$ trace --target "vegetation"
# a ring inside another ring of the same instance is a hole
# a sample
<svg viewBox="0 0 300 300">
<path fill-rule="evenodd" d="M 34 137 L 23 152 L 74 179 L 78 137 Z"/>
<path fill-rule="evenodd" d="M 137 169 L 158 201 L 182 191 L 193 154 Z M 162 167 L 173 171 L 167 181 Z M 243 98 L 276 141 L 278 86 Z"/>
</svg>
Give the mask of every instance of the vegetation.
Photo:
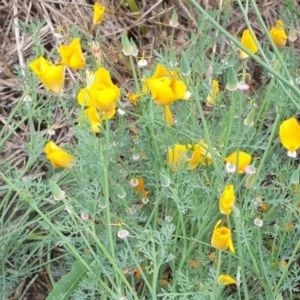
<svg viewBox="0 0 300 300">
<path fill-rule="evenodd" d="M 90 1 L 86 0 L 64 3 L 50 1 L 4 1 L 0 18 L 1 35 L 0 104 L 0 210 L 1 234 L 0 297 L 7 299 L 300 299 L 300 222 L 300 175 L 298 151 L 300 147 L 299 102 L 299 5 L 292 1 L 199 1 Z"/>
</svg>

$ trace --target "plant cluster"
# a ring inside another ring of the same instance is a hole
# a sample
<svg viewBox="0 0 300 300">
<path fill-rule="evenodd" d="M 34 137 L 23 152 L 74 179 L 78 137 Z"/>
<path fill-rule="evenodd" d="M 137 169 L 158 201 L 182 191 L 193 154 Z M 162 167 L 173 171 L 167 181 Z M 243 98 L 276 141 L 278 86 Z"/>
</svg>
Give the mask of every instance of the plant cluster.
<svg viewBox="0 0 300 300">
<path fill-rule="evenodd" d="M 23 221 L 30 224 L 4 234 L 3 258 L 10 256 L 2 265 L 8 268 L 8 279 L 3 277 L 2 289 L 6 292 L 18 283 L 10 279 L 16 267 L 21 270 L 18 279 L 31 272 L 45 270 L 53 287 L 47 299 L 298 299 L 299 291 L 299 208 L 300 182 L 297 152 L 300 147 L 300 126 L 297 118 L 300 92 L 296 76 L 297 70 L 292 67 L 296 59 L 293 44 L 296 38 L 295 28 L 292 20 L 275 20 L 272 28 L 267 28 L 261 17 L 254 1 L 250 1 L 266 39 L 261 41 L 247 17 L 248 4 L 237 1 L 245 19 L 245 28 L 238 39 L 228 33 L 210 13 L 194 1 L 189 1 L 205 20 L 199 22 L 199 33 L 191 33 L 188 47 L 177 52 L 173 49 L 158 50 L 150 68 L 146 56 L 138 57 L 138 47 L 124 30 L 121 37 L 123 55 L 128 58 L 132 74 L 132 86 L 126 90 L 115 82 L 110 64 L 98 55 L 101 46 L 96 40 L 90 49 L 83 43 L 90 39 L 78 31 L 69 41 L 59 46 L 49 59 L 38 53 L 29 61 L 24 83 L 31 87 L 29 95 L 31 101 L 23 101 L 20 113 L 29 113 L 39 124 L 48 123 L 47 135 L 42 135 L 36 130 L 28 149 L 32 160 L 41 164 L 47 171 L 44 177 L 36 179 L 35 173 L 21 179 L 18 173 L 0 174 L 10 191 L 2 203 L 6 211 L 13 210 L 9 199 L 22 201 Z M 72 129 L 72 143 L 62 146 L 51 122 L 51 111 L 56 105 L 60 106 Z M 94 26 L 100 26 L 105 20 L 106 7 L 95 2 L 93 20 Z M 254 89 L 250 66 L 254 62 L 265 71 L 265 77 L 259 80 L 259 87 Z M 23 256 L 30 254 L 25 262 L 11 259 L 13 246 L 17 243 L 25 244 Z M 219 43 L 224 35 L 228 41 L 226 52 L 217 54 L 214 50 L 208 59 L 207 51 Z M 170 21 L 171 41 L 179 21 L 175 11 Z M 38 251 L 44 252 L 43 260 L 36 259 Z M 30 262 L 35 261 L 29 270 L 24 267 Z M 43 99 L 39 99 L 39 91 L 44 89 Z M 35 89 L 40 82 L 43 87 Z"/>
</svg>

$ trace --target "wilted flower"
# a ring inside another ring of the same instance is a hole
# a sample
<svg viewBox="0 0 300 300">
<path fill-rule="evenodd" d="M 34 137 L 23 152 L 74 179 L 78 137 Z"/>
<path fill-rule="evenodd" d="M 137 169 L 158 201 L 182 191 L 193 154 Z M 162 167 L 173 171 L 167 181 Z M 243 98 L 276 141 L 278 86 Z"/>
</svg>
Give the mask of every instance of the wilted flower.
<svg viewBox="0 0 300 300">
<path fill-rule="evenodd" d="M 79 69 L 84 67 L 86 63 L 82 53 L 82 51 L 79 38 L 74 38 L 70 44 L 68 45 L 62 45 L 58 47 L 58 53 L 59 53 L 61 57 L 61 61 L 60 63 L 74 69 Z"/>
<path fill-rule="evenodd" d="M 131 187 L 137 187 L 139 183 L 139 180 L 136 178 L 132 178 L 129 183 Z"/>
<path fill-rule="evenodd" d="M 257 174 L 256 173 L 256 168 L 254 166 L 250 165 L 249 165 L 245 167 L 245 173 L 249 175 Z"/>
<path fill-rule="evenodd" d="M 91 83 L 89 87 L 81 89 L 77 97 L 77 99 L 80 105 L 90 106 L 94 106 L 102 112 L 111 113 L 115 110 L 117 100 L 119 99 L 120 93 L 120 89 L 115 85 L 113 83 L 107 70 L 103 68 L 99 68 L 95 73 L 95 79 L 93 83 Z"/>
<path fill-rule="evenodd" d="M 107 113 L 105 112 L 98 111 L 96 107 L 92 106 L 91 106 L 84 110 L 83 115 L 88 119 L 91 124 L 91 128 L 94 133 L 100 133 L 100 128 L 99 128 L 102 123 L 103 120 L 107 119 L 111 119 L 115 114 L 115 109 L 112 110 Z"/>
<path fill-rule="evenodd" d="M 232 284 L 236 284 L 236 280 L 230 276 L 225 274 L 221 274 L 223 275 L 218 276 L 218 284 L 220 285 L 224 285 L 224 286 Z"/>
<path fill-rule="evenodd" d="M 95 3 L 93 7 L 93 24 L 101 24 L 101 23 L 103 20 L 105 10 L 105 6 L 100 4 L 96 2 Z"/>
<path fill-rule="evenodd" d="M 298 122 L 295 118 L 289 118 L 281 123 L 279 130 L 279 134 L 280 140 L 282 144 L 288 151 L 288 156 L 292 157 L 296 157 L 297 153 L 296 152 L 300 146 L 300 126 Z"/>
<path fill-rule="evenodd" d="M 262 227 L 263 225 L 263 220 L 262 220 L 259 218 L 255 218 L 254 220 L 254 224 L 258 227 Z"/>
<path fill-rule="evenodd" d="M 206 100 L 207 104 L 212 106 L 216 104 L 217 97 L 219 93 L 219 83 L 216 79 L 212 80 L 212 85 L 209 93 Z"/>
<path fill-rule="evenodd" d="M 205 166 L 212 164 L 212 159 L 211 154 L 208 150 L 208 146 L 202 138 L 197 144 L 193 145 L 187 144 L 189 145 L 176 144 L 168 150 L 168 164 L 171 168 L 172 171 L 185 168 L 187 164 L 188 169 L 192 169 L 196 168 L 199 164 Z M 188 160 L 187 156 L 187 152 L 190 152 L 191 156 Z"/>
<path fill-rule="evenodd" d="M 225 158 L 226 165 L 226 169 L 228 166 L 232 166 L 233 172 L 233 173 L 238 172 L 236 173 L 241 174 L 245 173 L 245 171 L 246 167 L 250 165 L 251 161 L 251 155 L 248 154 L 248 153 L 241 151 L 237 151 L 235 152 L 234 152 Z"/>
<path fill-rule="evenodd" d="M 146 58 L 145 59 L 144 51 L 141 58 L 140 56 L 140 58 L 137 63 L 138 67 L 141 68 L 146 67 L 148 64 L 148 62 Z"/>
<path fill-rule="evenodd" d="M 47 90 L 50 90 L 58 94 L 60 93 L 63 87 L 64 83 L 64 67 L 61 65 L 56 66 L 44 58 L 45 57 L 40 56 L 40 57 L 28 64 L 30 68 L 41 81 L 43 83 Z"/>
<path fill-rule="evenodd" d="M 179 169 L 183 169 L 185 165 L 186 161 L 187 147 L 186 145 L 179 144 L 175 144 L 173 148 L 169 148 L 167 157 L 168 163 L 169 167 L 170 166 L 172 171 L 175 171 Z"/>
<path fill-rule="evenodd" d="M 72 166 L 72 162 L 74 161 L 74 157 L 66 152 L 56 145 L 53 141 L 49 141 L 44 147 L 44 151 L 46 155 L 48 160 L 57 168 L 59 167 L 64 168 L 71 168 Z"/>
<path fill-rule="evenodd" d="M 288 38 L 286 33 L 283 27 L 284 24 L 282 20 L 278 20 L 275 26 L 273 27 L 271 27 L 270 32 L 271 37 L 277 47 L 284 47 Z"/>
<path fill-rule="evenodd" d="M 251 53 L 255 54 L 258 50 L 257 43 L 256 45 L 254 38 L 252 37 L 256 35 L 254 34 L 256 33 L 252 32 L 252 36 L 249 29 L 245 29 L 242 34 L 241 43 L 242 45 L 248 49 Z M 249 57 L 249 55 L 241 49 L 239 51 L 241 59 L 245 59 Z"/>
<path fill-rule="evenodd" d="M 243 81 L 239 81 L 237 85 L 238 85 L 237 88 L 238 89 L 242 91 L 250 89 L 249 88 L 249 86 L 245 81 L 241 80 Z"/>
<path fill-rule="evenodd" d="M 189 169 L 193 169 L 197 167 L 200 164 L 205 166 L 206 165 L 211 165 L 212 163 L 212 157 L 208 150 L 208 146 L 202 138 L 197 145 L 196 143 L 192 148 L 192 157 L 190 158 L 188 162 L 189 164 Z"/>
<path fill-rule="evenodd" d="M 90 217 L 91 216 L 87 213 L 81 213 L 81 215 L 80 215 L 82 220 L 84 221 L 88 221 Z"/>
<path fill-rule="evenodd" d="M 220 197 L 219 202 L 219 208 L 221 213 L 227 215 L 231 214 L 235 201 L 234 186 L 231 184 L 225 187 Z"/>
<path fill-rule="evenodd" d="M 140 194 L 143 199 L 147 198 L 147 197 L 150 192 L 150 191 L 145 190 L 145 188 L 144 179 L 142 178 L 135 178 L 138 180 L 138 183 L 135 187 L 135 188 L 139 194 Z"/>
<path fill-rule="evenodd" d="M 132 105 L 136 105 L 139 101 L 139 99 L 142 95 L 143 97 L 143 94 L 131 93 L 127 93 L 126 96 L 129 101 Z"/>
<path fill-rule="evenodd" d="M 232 241 L 231 235 L 231 231 L 229 228 L 225 227 L 217 227 L 220 225 L 221 221 L 220 219 L 215 226 L 214 229 L 211 240 L 211 246 L 219 250 L 226 250 L 229 248 L 232 253 L 235 253 L 234 247 Z"/>
<path fill-rule="evenodd" d="M 129 231 L 124 229 L 119 229 L 121 230 L 118 230 L 117 234 L 118 238 L 122 239 L 124 240 L 125 238 L 126 240 L 129 235 Z"/>
</svg>

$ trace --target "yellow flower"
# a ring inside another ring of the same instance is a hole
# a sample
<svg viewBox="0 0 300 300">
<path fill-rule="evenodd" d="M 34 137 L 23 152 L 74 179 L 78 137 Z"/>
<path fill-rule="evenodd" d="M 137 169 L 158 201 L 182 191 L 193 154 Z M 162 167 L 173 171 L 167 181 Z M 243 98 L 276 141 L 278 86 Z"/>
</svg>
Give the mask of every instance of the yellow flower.
<svg viewBox="0 0 300 300">
<path fill-rule="evenodd" d="M 139 98 L 144 94 L 131 93 L 127 93 L 126 96 L 129 101 L 132 105 L 136 105 L 139 101 Z"/>
<path fill-rule="evenodd" d="M 93 7 L 93 24 L 100 24 L 103 20 L 105 10 L 105 6 L 100 4 L 96 2 Z"/>
<path fill-rule="evenodd" d="M 113 83 L 107 70 L 103 68 L 99 68 L 95 73 L 95 79 L 93 83 L 87 88 L 83 88 L 78 94 L 77 99 L 80 105 L 90 106 L 94 106 L 101 111 L 109 113 L 115 109 L 116 103 L 120 96 L 120 89 L 115 85 Z"/>
<path fill-rule="evenodd" d="M 168 155 L 167 160 L 168 158 L 168 164 L 173 172 L 177 170 L 177 169 L 181 169 L 184 168 L 186 161 L 187 146 L 185 145 L 179 144 L 175 144 L 174 147 L 169 149 L 168 151 Z"/>
<path fill-rule="evenodd" d="M 219 208 L 221 213 L 227 215 L 231 214 L 235 201 L 234 186 L 231 184 L 226 186 L 221 195 L 219 201 Z"/>
<path fill-rule="evenodd" d="M 143 79 L 143 92 L 149 90 L 153 99 L 157 104 L 162 106 L 171 104 L 173 102 L 180 99 L 184 99 L 187 92 L 186 84 L 181 80 L 179 80 L 177 75 L 174 71 L 170 71 L 162 65 L 158 64 L 154 73 L 152 77 Z"/>
<path fill-rule="evenodd" d="M 225 274 L 221 274 L 223 275 L 218 276 L 218 284 L 220 285 L 224 285 L 224 286 L 232 284 L 236 284 L 236 280 L 230 276 Z"/>
<path fill-rule="evenodd" d="M 44 151 L 48 160 L 57 168 L 61 167 L 62 168 L 71 168 L 72 166 L 72 162 L 74 161 L 74 157 L 66 152 L 56 145 L 53 141 L 48 141 L 44 148 Z"/>
<path fill-rule="evenodd" d="M 107 112 L 99 112 L 96 107 L 92 106 L 91 106 L 84 110 L 83 115 L 88 119 L 91 124 L 91 128 L 94 133 L 100 133 L 100 129 L 99 127 L 102 123 L 103 120 L 107 119 L 111 119 L 115 114 L 115 109 L 113 109 L 110 111 L 106 113 Z"/>
<path fill-rule="evenodd" d="M 219 82 L 216 80 L 212 80 L 212 84 L 211 89 L 207 97 L 207 101 L 206 99 L 207 104 L 212 106 L 216 104 L 217 97 L 219 93 Z"/>
<path fill-rule="evenodd" d="M 97 110 L 94 106 L 91 106 L 84 110 L 83 115 L 88 119 L 91 124 L 91 128 L 94 133 L 100 133 L 100 129 L 99 127 L 101 124 L 101 119 Z"/>
<path fill-rule="evenodd" d="M 238 174 L 242 174 L 245 173 L 245 169 L 250 165 L 251 161 L 251 155 L 242 151 L 236 151 L 225 158 L 225 161 L 226 163 L 234 166 L 235 170 Z"/>
<path fill-rule="evenodd" d="M 251 53 L 255 54 L 258 50 L 258 48 L 254 40 L 254 39 L 251 34 L 249 29 L 245 29 L 243 32 L 241 40 L 241 44 L 248 49 Z M 240 54 L 240 56 L 243 60 L 244 59 L 249 57 L 249 55 L 241 49 L 239 50 Z M 254 31 L 253 34 L 255 37 Z"/>
<path fill-rule="evenodd" d="M 200 164 L 206 166 L 204 165 L 208 165 L 212 164 L 212 159 L 211 155 L 208 151 L 208 146 L 203 139 L 201 139 L 198 144 L 194 145 L 192 152 L 192 156 L 189 160 L 189 169 L 193 169 L 197 167 Z"/>
<path fill-rule="evenodd" d="M 50 90 L 58 94 L 60 93 L 63 87 L 64 83 L 64 67 L 60 65 L 57 66 L 53 64 L 44 58 L 45 57 L 40 56 L 40 57 L 28 64 L 30 68 L 41 81 L 43 83 L 47 90 Z"/>
<path fill-rule="evenodd" d="M 300 149 L 300 126 L 298 122 L 295 118 L 289 118 L 281 123 L 279 130 L 279 134 L 280 140 L 282 144 L 288 151 L 288 155 L 292 157 L 296 157 L 296 149 L 297 151 L 299 147 Z"/>
<path fill-rule="evenodd" d="M 215 226 L 214 229 L 211 240 L 211 246 L 219 250 L 225 250 L 229 248 L 232 253 L 235 253 L 234 247 L 232 241 L 231 235 L 231 231 L 229 228 L 225 227 L 217 227 L 220 225 L 221 221 L 220 219 Z"/>
<path fill-rule="evenodd" d="M 58 53 L 60 54 L 61 58 L 61 64 L 62 64 L 74 69 L 79 69 L 84 67 L 86 63 L 82 53 L 82 51 L 79 38 L 74 38 L 70 44 L 68 45 L 62 45 L 58 47 Z"/>
<path fill-rule="evenodd" d="M 287 35 L 283 27 L 284 24 L 282 20 L 278 20 L 275 26 L 273 27 L 271 27 L 270 32 L 271 37 L 277 47 L 284 47 L 286 43 L 287 39 Z"/>
</svg>

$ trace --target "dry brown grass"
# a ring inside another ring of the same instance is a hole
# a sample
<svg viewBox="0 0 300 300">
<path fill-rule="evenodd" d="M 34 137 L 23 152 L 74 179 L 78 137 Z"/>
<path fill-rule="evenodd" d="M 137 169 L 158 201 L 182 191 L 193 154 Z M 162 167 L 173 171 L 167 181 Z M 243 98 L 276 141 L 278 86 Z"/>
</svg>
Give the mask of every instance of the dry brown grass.
<svg viewBox="0 0 300 300">
<path fill-rule="evenodd" d="M 43 45 L 49 52 L 56 46 L 69 40 L 71 28 L 75 26 L 85 35 L 94 38 L 101 34 L 104 39 L 98 52 L 102 58 L 114 71 L 114 79 L 124 91 L 130 90 L 132 85 L 131 73 L 127 58 L 122 55 L 120 40 L 121 33 L 125 29 L 138 44 L 140 52 L 144 51 L 153 62 L 152 52 L 169 46 L 167 37 L 171 29 L 168 23 L 172 13 L 172 9 L 176 8 L 179 15 L 180 26 L 176 29 L 175 38 L 175 45 L 179 51 L 188 43 L 189 33 L 196 30 L 198 14 L 188 5 L 188 1 L 177 0 L 171 1 L 162 0 L 154 1 L 141 0 L 137 1 L 140 12 L 131 12 L 123 3 L 127 1 L 106 0 L 101 1 L 107 8 L 103 25 L 96 27 L 92 25 L 92 5 L 95 1 L 83 0 L 1 0 L 0 5 L 0 132 L 5 127 L 4 137 L 21 119 L 17 117 L 10 118 L 12 110 L 22 97 L 22 84 L 14 72 L 14 66 L 26 67 L 34 45 L 34 39 L 32 34 L 28 34 L 21 30 L 19 24 L 27 25 L 32 22 L 43 20 L 44 24 L 39 32 Z M 7 137 L 7 141 L 0 151 L 0 167 L 6 159 L 14 167 L 22 169 L 28 158 L 23 146 L 28 142 L 28 125 L 25 121 L 18 126 L 14 133 Z M 278 18 L 282 1 L 268 0 L 258 1 L 268 27 Z M 43 276 L 38 275 L 34 281 L 26 299 L 43 299 L 51 287 Z M 72 138 L 72 134 L 67 134 L 70 128 L 61 111 L 57 110 L 54 116 L 54 123 L 58 126 L 56 138 L 62 142 L 67 142 Z M 229 31 L 238 35 L 245 27 L 243 19 L 236 4 L 231 4 L 233 9 L 231 18 L 227 25 Z M 25 279 L 12 296 L 12 299 L 18 299 L 30 279 Z M 217 9 L 218 1 L 205 1 L 201 3 L 208 9 Z M 256 23 L 254 14 L 250 12 L 250 18 L 259 33 L 259 27 Z M 86 52 L 92 53 L 96 49 L 86 48 Z"/>
</svg>

